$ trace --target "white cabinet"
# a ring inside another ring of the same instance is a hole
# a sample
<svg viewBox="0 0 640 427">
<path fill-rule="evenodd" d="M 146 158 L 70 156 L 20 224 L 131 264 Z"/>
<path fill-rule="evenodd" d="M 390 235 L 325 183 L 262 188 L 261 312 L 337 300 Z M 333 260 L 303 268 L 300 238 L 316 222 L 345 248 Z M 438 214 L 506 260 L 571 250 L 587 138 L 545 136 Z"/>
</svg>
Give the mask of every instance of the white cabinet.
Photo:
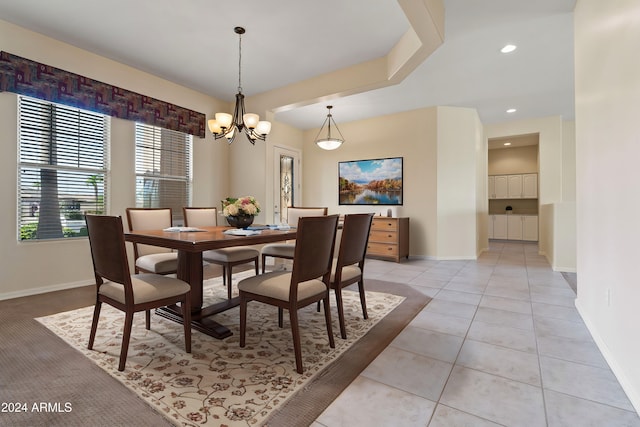
<svg viewBox="0 0 640 427">
<path fill-rule="evenodd" d="M 526 241 L 538 241 L 538 216 L 527 215 L 522 217 L 523 225 L 522 230 L 523 228 L 523 235 L 522 239 Z"/>
<path fill-rule="evenodd" d="M 506 215 L 489 215 L 489 238 L 496 239 L 507 239 L 507 220 Z"/>
<path fill-rule="evenodd" d="M 537 198 L 537 174 L 515 174 L 511 175 L 490 175 L 488 181 L 488 194 L 490 199 L 523 199 L 521 198 L 533 199 Z"/>
<path fill-rule="evenodd" d="M 507 190 L 508 198 L 513 199 L 522 198 L 522 175 L 508 175 L 507 178 L 508 187 Z"/>
<path fill-rule="evenodd" d="M 489 176 L 488 179 L 488 198 L 491 199 L 495 199 L 495 176 Z"/>
<path fill-rule="evenodd" d="M 496 239 L 538 241 L 538 216 L 534 215 L 512 215 L 489 215 L 489 239 Z"/>
<path fill-rule="evenodd" d="M 507 240 L 522 240 L 523 232 L 522 215 L 505 215 L 507 218 Z"/>
<path fill-rule="evenodd" d="M 492 198 L 497 199 L 504 199 L 508 198 L 508 181 L 506 175 L 498 175 L 494 177 L 494 190 Z"/>
<path fill-rule="evenodd" d="M 534 199 L 538 197 L 537 191 L 538 185 L 537 181 L 539 176 L 536 174 L 522 174 L 522 186 L 523 198 Z"/>
</svg>

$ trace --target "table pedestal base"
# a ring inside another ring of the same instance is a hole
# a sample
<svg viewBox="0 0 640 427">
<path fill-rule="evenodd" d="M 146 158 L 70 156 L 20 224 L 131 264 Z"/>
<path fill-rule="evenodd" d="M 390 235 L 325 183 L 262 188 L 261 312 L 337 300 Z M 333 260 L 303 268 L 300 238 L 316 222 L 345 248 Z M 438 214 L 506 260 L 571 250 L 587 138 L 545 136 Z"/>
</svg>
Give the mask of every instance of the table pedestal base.
<svg viewBox="0 0 640 427">
<path fill-rule="evenodd" d="M 223 339 L 232 335 L 232 332 L 226 327 L 214 321 L 210 316 L 238 306 L 239 304 L 239 296 L 198 310 L 192 311 L 192 320 L 191 324 L 192 328 L 218 339 Z M 183 320 L 180 307 L 176 305 L 172 305 L 156 309 L 156 314 L 173 321 L 182 324 Z"/>
</svg>

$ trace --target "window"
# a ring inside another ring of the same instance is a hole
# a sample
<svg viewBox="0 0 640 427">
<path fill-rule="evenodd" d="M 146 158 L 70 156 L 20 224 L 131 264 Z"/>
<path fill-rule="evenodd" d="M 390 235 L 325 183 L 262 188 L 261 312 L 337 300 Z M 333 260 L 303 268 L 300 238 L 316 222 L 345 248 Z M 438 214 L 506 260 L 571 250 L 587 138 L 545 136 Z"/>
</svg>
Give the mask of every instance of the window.
<svg viewBox="0 0 640 427">
<path fill-rule="evenodd" d="M 174 222 L 182 222 L 182 206 L 190 206 L 191 194 L 191 156 L 192 136 L 187 134 L 148 125 L 136 123 L 135 133 L 136 187 L 136 206 L 148 208 L 160 207 L 165 208 L 171 208 Z"/>
<path fill-rule="evenodd" d="M 84 213 L 105 213 L 107 204 L 107 190 L 109 118 L 103 115 L 45 101 L 19 96 L 19 134 L 18 227 L 20 240 L 39 240 L 87 236 L 84 218 Z"/>
</svg>

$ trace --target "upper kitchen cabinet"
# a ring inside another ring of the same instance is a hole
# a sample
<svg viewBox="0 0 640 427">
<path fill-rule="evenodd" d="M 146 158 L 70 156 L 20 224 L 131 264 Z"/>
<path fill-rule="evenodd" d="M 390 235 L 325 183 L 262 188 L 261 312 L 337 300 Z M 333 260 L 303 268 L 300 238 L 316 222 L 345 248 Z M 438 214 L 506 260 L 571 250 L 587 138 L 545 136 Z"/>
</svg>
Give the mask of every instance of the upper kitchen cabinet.
<svg viewBox="0 0 640 427">
<path fill-rule="evenodd" d="M 538 198 L 538 174 L 522 174 L 522 186 L 523 198 L 534 199 Z"/>
<path fill-rule="evenodd" d="M 494 199 L 505 199 L 509 198 L 508 191 L 508 181 L 506 175 L 498 175 L 496 176 L 489 176 L 489 198 Z"/>
<path fill-rule="evenodd" d="M 489 176 L 489 199 L 535 199 L 538 197 L 537 190 L 537 174 L 513 174 L 511 175 L 497 175 Z"/>
</svg>

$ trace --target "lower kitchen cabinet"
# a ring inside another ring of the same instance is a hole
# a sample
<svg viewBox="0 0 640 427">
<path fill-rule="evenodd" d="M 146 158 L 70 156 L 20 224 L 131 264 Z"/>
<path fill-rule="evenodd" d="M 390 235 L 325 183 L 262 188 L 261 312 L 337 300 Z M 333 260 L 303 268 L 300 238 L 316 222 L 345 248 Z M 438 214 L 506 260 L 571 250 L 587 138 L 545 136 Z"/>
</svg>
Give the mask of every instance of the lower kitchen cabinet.
<svg viewBox="0 0 640 427">
<path fill-rule="evenodd" d="M 489 215 L 489 239 L 497 239 L 533 241 L 538 241 L 538 215 L 515 215 Z"/>
</svg>

